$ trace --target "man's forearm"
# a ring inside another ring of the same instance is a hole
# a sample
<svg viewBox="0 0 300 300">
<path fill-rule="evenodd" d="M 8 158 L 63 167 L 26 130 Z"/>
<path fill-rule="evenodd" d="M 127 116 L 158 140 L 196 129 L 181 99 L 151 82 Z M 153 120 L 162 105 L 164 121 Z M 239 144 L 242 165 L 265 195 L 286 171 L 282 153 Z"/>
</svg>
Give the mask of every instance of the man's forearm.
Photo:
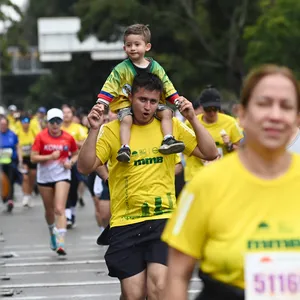
<svg viewBox="0 0 300 300">
<path fill-rule="evenodd" d="M 91 129 L 89 133 L 87 138 L 81 148 L 79 152 L 77 164 L 77 167 L 80 173 L 87 174 L 91 173 L 93 170 L 94 166 L 96 162 L 96 144 L 99 131 L 99 129 L 95 130 L 96 129 Z"/>
<path fill-rule="evenodd" d="M 211 160 L 215 159 L 218 155 L 218 151 L 214 141 L 210 134 L 205 128 L 199 121 L 196 116 L 191 120 L 189 120 L 190 123 L 193 128 L 194 131 L 196 136 L 198 147 L 201 152 L 205 157 L 203 157 L 207 160 Z"/>
</svg>

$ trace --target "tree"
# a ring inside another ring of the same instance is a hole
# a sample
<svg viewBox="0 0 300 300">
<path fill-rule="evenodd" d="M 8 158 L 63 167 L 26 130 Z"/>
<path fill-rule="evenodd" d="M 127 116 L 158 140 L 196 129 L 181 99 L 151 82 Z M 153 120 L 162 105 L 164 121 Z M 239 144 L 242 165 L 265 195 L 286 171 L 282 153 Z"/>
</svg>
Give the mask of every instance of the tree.
<svg viewBox="0 0 300 300">
<path fill-rule="evenodd" d="M 18 6 L 14 4 L 11 0 L 0 0 L 0 22 L 6 26 L 4 26 L 4 30 L 0 35 L 0 50 L 1 54 L 0 63 L 1 61 L 0 68 L 2 73 L 6 73 L 9 72 L 10 68 L 10 59 L 7 52 L 7 48 L 8 44 L 7 40 L 6 29 L 5 27 L 11 26 L 16 23 L 16 19 L 15 19 L 11 16 L 17 16 L 20 18 L 22 17 L 22 13 Z"/>
<path fill-rule="evenodd" d="M 300 1 L 296 0 L 283 0 L 269 1 L 263 0 L 260 5 L 261 13 L 255 24 L 247 27 L 244 34 L 244 38 L 248 41 L 248 46 L 245 59 L 248 66 L 258 65 L 264 63 L 272 63 L 281 64 L 290 67 L 300 74 L 300 62 L 298 58 L 299 54 L 300 34 Z"/>
</svg>

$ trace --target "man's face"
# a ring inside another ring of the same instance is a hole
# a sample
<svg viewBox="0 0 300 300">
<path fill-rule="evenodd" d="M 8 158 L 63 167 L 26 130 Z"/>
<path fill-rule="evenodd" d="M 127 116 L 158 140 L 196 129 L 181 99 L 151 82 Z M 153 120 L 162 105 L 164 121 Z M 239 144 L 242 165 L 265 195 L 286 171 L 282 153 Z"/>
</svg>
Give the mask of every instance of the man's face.
<svg viewBox="0 0 300 300">
<path fill-rule="evenodd" d="M 130 95 L 130 99 L 132 103 L 132 108 L 134 116 L 134 123 L 138 125 L 145 125 L 151 122 L 153 119 L 158 106 L 161 95 L 160 91 L 156 90 L 150 91 L 143 88 L 141 88 L 137 91 L 136 91 L 134 95 Z"/>
<path fill-rule="evenodd" d="M 210 107 L 204 107 L 203 110 L 203 114 L 204 118 L 207 123 L 214 123 L 216 122 L 218 118 L 218 114 L 219 108 L 217 107 L 212 106 Z"/>
<path fill-rule="evenodd" d="M 8 130 L 8 124 L 6 119 L 2 118 L 0 121 L 0 130 L 3 134 L 4 133 Z"/>
</svg>

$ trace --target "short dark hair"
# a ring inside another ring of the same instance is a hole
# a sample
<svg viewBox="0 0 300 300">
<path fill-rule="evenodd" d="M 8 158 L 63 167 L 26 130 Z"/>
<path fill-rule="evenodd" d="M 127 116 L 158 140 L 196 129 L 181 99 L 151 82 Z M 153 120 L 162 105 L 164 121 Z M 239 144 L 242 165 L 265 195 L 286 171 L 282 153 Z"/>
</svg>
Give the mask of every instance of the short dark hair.
<svg viewBox="0 0 300 300">
<path fill-rule="evenodd" d="M 135 76 L 133 82 L 131 92 L 132 96 L 133 95 L 141 88 L 143 88 L 149 91 L 159 91 L 161 95 L 163 92 L 163 84 L 161 80 L 157 75 L 150 73 L 146 73 L 144 74 L 139 74 Z"/>
<path fill-rule="evenodd" d="M 146 44 L 151 42 L 151 33 L 149 28 L 148 25 L 140 24 L 134 24 L 128 27 L 127 27 L 124 33 L 124 44 L 126 39 L 129 35 L 138 35 L 142 36 Z"/>
</svg>

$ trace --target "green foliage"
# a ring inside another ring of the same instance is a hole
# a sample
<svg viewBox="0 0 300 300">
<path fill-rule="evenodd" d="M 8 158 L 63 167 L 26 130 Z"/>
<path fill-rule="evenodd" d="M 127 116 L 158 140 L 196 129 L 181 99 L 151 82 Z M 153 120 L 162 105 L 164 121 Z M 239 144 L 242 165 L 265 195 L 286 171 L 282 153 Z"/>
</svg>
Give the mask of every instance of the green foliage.
<svg viewBox="0 0 300 300">
<path fill-rule="evenodd" d="M 300 63 L 298 58 L 300 39 L 300 1 L 296 0 L 278 0 L 276 1 L 262 1 L 260 9 L 261 9 L 261 14 L 256 23 L 253 25 L 246 28 L 244 35 L 245 40 L 248 41 L 248 46 L 245 59 L 248 66 L 252 66 L 264 63 L 275 63 L 288 66 L 299 72 L 300 70 Z"/>
</svg>

